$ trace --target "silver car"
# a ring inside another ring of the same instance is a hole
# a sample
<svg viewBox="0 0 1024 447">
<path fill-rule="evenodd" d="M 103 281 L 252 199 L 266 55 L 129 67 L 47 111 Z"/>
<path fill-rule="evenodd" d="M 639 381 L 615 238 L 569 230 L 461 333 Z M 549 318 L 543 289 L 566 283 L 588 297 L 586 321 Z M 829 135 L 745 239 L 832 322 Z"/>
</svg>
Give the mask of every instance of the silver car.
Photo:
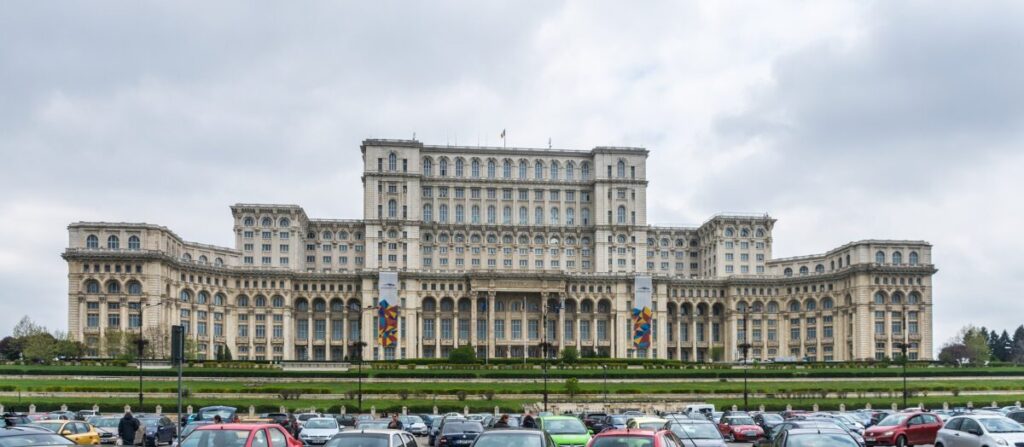
<svg viewBox="0 0 1024 447">
<path fill-rule="evenodd" d="M 684 446 L 692 445 L 696 447 L 726 447 L 726 443 L 719 431 L 717 425 L 707 420 L 696 420 L 694 419 L 672 418 L 668 424 L 668 428 L 682 440 Z"/>
<path fill-rule="evenodd" d="M 935 442 L 935 447 L 951 447 L 1014 446 L 1024 444 L 1024 426 L 1004 416 L 987 415 L 968 415 L 953 417 L 938 431 Z"/>
<path fill-rule="evenodd" d="M 299 438 L 304 444 L 311 445 L 323 445 L 335 435 L 341 431 L 338 423 L 335 418 L 319 417 L 307 419 L 299 434 Z"/>
</svg>

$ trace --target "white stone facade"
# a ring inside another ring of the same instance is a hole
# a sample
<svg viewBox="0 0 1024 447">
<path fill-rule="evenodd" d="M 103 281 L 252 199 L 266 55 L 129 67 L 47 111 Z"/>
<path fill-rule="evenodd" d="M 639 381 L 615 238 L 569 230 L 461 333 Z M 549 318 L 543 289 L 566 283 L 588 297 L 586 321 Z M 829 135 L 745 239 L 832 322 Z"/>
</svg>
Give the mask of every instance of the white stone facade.
<svg viewBox="0 0 1024 447">
<path fill-rule="evenodd" d="M 922 241 L 859 240 L 817 256 L 772 259 L 773 219 L 766 215 L 716 215 L 699 227 L 661 227 L 647 224 L 646 149 L 599 147 L 589 151 L 435 146 L 404 140 L 368 140 L 363 142 L 363 220 L 311 219 L 296 205 L 238 204 L 232 207 L 235 249 L 185 242 L 167 228 L 150 224 L 82 222 L 69 225 L 69 331 L 86 342 L 92 355 L 106 356 L 103 339 L 107 330 L 146 331 L 147 337 L 164 337 L 172 324 L 185 324 L 200 357 L 212 358 L 216 346 L 226 346 L 237 360 L 342 360 L 352 353 L 351 343 L 365 340 L 364 359 L 443 357 L 454 347 L 469 344 L 482 356 L 512 358 L 541 356 L 541 342 L 617 357 L 669 358 L 686 361 L 739 360 L 744 342 L 750 343 L 748 358 L 833 361 L 892 357 L 907 342 L 911 359 L 932 357 L 932 245 Z M 397 347 L 384 349 L 376 344 L 374 323 L 378 271 L 399 271 L 400 338 Z M 636 275 L 651 275 L 654 282 L 654 341 L 650 350 L 634 351 L 629 330 L 633 280 Z"/>
</svg>

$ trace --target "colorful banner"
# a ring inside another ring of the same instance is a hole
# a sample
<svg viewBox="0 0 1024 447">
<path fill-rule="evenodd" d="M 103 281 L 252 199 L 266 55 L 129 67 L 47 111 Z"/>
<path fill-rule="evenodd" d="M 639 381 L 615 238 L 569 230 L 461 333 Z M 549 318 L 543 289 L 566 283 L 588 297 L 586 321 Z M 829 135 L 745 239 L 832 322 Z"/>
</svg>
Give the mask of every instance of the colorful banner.
<svg viewBox="0 0 1024 447">
<path fill-rule="evenodd" d="M 652 326 L 652 280 L 650 276 L 636 276 L 634 286 L 634 306 L 632 310 L 633 334 L 633 344 L 636 349 L 647 349 L 651 346 Z"/>
<path fill-rule="evenodd" d="M 385 348 L 393 346 L 398 342 L 398 320 L 399 306 L 397 305 L 398 299 L 398 277 L 397 272 L 380 272 L 378 283 L 380 298 L 378 305 L 377 320 L 377 334 L 378 344 Z"/>
</svg>

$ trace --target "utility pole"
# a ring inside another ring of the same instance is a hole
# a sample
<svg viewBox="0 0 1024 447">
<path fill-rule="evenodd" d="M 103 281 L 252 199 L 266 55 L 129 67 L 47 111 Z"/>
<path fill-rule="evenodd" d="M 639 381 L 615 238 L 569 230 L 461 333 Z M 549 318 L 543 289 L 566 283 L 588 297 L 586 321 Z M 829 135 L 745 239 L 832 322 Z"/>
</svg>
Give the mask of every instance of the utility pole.
<svg viewBox="0 0 1024 447">
<path fill-rule="evenodd" d="M 742 351 L 744 378 L 744 389 L 743 393 L 744 403 L 744 411 L 749 411 L 748 398 L 748 352 L 752 345 L 748 341 L 748 337 L 747 318 L 749 310 L 748 305 L 744 302 L 742 323 L 743 325 L 743 342 L 739 346 Z"/>
</svg>

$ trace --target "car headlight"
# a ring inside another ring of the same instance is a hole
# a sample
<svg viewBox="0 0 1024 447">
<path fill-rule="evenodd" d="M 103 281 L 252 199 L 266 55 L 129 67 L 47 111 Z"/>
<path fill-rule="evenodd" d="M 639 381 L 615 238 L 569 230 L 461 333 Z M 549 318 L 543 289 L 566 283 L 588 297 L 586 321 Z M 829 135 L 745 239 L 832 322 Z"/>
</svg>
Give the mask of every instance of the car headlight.
<svg viewBox="0 0 1024 447">
<path fill-rule="evenodd" d="M 894 432 L 892 431 L 887 431 L 883 433 L 882 436 L 892 436 Z"/>
<path fill-rule="evenodd" d="M 1008 441 L 1000 438 L 996 440 L 997 444 L 1005 446 L 1007 446 L 1009 445 Z"/>
</svg>

